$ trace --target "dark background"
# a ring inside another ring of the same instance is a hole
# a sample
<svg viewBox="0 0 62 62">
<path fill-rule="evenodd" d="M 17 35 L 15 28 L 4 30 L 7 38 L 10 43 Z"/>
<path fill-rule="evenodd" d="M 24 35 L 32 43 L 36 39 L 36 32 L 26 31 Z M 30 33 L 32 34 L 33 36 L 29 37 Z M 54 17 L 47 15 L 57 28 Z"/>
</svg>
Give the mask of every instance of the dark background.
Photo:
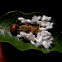
<svg viewBox="0 0 62 62">
<path fill-rule="evenodd" d="M 48 16 L 51 16 L 54 21 L 55 19 L 55 21 L 57 24 L 59 29 L 61 30 L 60 27 L 62 26 L 61 19 L 61 3 L 57 2 L 59 3 L 53 1 L 52 3 L 51 1 L 47 3 L 46 1 L 42 2 L 43 1 L 39 2 L 34 1 L 36 2 L 30 1 L 26 3 L 24 0 L 24 2 L 20 2 L 14 3 L 16 2 L 9 1 L 9 4 L 7 1 L 4 5 L 4 3 L 0 5 L 0 16 L 1 16 L 6 13 L 10 11 L 17 10 L 19 10 L 26 13 L 33 12 L 41 12 Z M 15 61 L 13 62 L 18 61 L 16 62 L 20 61 L 19 62 L 23 59 L 21 58 L 24 58 L 24 60 L 28 60 L 28 57 L 31 61 L 32 59 L 36 60 L 38 57 L 40 59 L 47 58 L 51 58 L 51 56 L 54 60 L 55 57 L 60 58 L 58 57 L 62 57 L 62 54 L 58 52 L 54 51 L 55 52 L 51 52 L 47 54 L 44 54 L 43 52 L 35 50 L 34 50 L 20 51 L 15 48 L 15 47 L 8 43 L 2 43 L 3 50 L 6 58 L 7 62 L 11 62 Z M 35 57 L 36 59 L 34 59 Z"/>
</svg>

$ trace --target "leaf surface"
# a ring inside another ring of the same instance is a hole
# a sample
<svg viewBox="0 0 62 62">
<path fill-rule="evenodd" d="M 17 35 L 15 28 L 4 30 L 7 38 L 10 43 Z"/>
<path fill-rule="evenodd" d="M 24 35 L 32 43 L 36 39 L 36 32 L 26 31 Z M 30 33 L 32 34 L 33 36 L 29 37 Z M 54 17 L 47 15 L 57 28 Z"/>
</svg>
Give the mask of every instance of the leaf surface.
<svg viewBox="0 0 62 62">
<path fill-rule="evenodd" d="M 52 51 L 57 51 L 61 53 L 62 53 L 62 41 L 61 36 L 62 34 L 58 31 L 57 27 L 57 23 L 56 25 L 55 21 L 53 21 L 55 25 L 54 26 L 54 27 L 51 31 L 52 35 L 53 33 L 54 41 L 53 39 L 54 46 L 50 47 L 52 48 L 48 50 L 47 49 L 41 48 L 36 47 L 30 43 L 25 43 L 23 39 L 19 39 L 15 36 L 12 36 L 9 30 L 9 28 L 10 28 L 12 24 L 18 24 L 19 26 L 19 23 L 17 19 L 18 17 L 22 17 L 30 19 L 33 17 L 31 16 L 38 15 L 42 16 L 43 14 L 39 12 L 25 13 L 24 13 L 20 11 L 12 11 L 10 12 L 9 12 L 5 14 L 1 17 L 0 18 L 0 42 L 8 42 L 14 46 L 16 48 L 22 51 L 32 49 L 34 49 L 42 51 L 44 53 L 48 53 Z M 26 40 L 25 39 L 25 41 L 26 41 Z"/>
</svg>

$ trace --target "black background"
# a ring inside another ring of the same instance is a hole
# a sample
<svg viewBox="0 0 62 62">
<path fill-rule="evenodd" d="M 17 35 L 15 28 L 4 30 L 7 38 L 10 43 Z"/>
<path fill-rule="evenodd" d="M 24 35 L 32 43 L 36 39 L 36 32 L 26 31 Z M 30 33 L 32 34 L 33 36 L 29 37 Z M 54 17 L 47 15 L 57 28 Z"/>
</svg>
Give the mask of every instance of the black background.
<svg viewBox="0 0 62 62">
<path fill-rule="evenodd" d="M 46 15 L 51 16 L 53 20 L 55 20 L 59 27 L 59 29 L 62 25 L 61 20 L 61 4 L 59 1 L 58 4 L 56 0 L 56 2 L 52 1 L 47 1 L 49 2 L 44 1 L 43 3 L 43 1 L 39 2 L 33 1 L 35 2 L 31 1 L 30 1 L 26 3 L 25 1 L 21 2 L 17 1 L 17 3 L 13 2 L 14 1 L 10 1 L 8 2 L 2 3 L 0 6 L 0 16 L 1 16 L 6 13 L 10 11 L 19 10 L 26 13 L 29 12 L 27 13 L 32 12 L 41 12 L 45 14 Z M 35 50 L 19 51 L 20 50 L 18 50 L 10 44 L 8 43 L 2 43 L 2 45 L 5 55 L 7 62 L 11 62 L 15 61 L 13 62 L 18 61 L 16 62 L 20 61 L 19 62 L 23 59 L 21 58 L 24 58 L 24 60 L 28 60 L 29 61 L 33 59 L 36 60 L 37 58 L 42 59 L 47 58 L 51 58 L 52 59 L 53 58 L 54 60 L 56 56 L 58 58 L 62 56 L 62 54 L 58 52 L 54 51 L 55 52 L 51 52 L 47 54 L 45 54 L 42 52 Z"/>
</svg>

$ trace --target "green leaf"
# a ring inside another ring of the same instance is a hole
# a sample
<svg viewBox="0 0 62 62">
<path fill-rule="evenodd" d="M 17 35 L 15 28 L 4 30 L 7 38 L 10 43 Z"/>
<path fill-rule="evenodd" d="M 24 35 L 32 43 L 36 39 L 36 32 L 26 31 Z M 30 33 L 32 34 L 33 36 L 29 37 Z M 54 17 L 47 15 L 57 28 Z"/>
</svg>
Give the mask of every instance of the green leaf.
<svg viewBox="0 0 62 62">
<path fill-rule="evenodd" d="M 38 12 L 24 13 L 20 11 L 15 10 L 17 11 L 12 11 L 7 13 L 0 17 L 0 42 L 8 42 L 14 46 L 16 48 L 22 51 L 26 50 L 33 49 L 39 50 L 45 53 L 48 53 L 52 51 L 57 51 L 61 53 L 62 53 L 62 41 L 61 37 L 62 35 L 58 30 L 57 25 L 55 21 L 53 21 L 55 25 L 54 26 L 54 27 L 51 31 L 52 35 L 53 33 L 54 41 L 53 39 L 54 46 L 50 47 L 52 48 L 48 50 L 43 48 L 38 47 L 40 48 L 36 47 L 30 43 L 26 43 L 22 40 L 24 39 L 19 39 L 15 36 L 12 36 L 10 32 L 9 31 L 10 26 L 15 23 L 16 24 L 20 25 L 19 24 L 19 23 L 17 19 L 19 17 L 31 18 L 30 19 L 33 17 L 31 16 L 38 15 L 42 16 L 43 14 L 39 12 Z M 8 31 L 7 32 L 7 30 L 8 30 Z"/>
</svg>

